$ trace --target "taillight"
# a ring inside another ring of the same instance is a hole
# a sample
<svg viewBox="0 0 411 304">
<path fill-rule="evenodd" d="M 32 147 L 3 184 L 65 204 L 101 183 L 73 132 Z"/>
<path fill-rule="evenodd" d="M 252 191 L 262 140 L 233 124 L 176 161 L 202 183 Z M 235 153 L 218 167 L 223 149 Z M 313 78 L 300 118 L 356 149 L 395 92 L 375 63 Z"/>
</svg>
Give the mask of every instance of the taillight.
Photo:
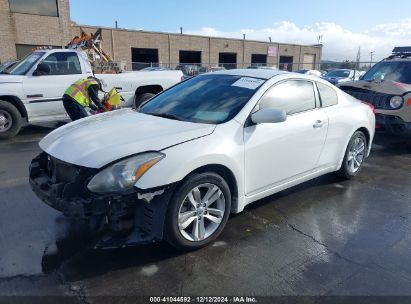
<svg viewBox="0 0 411 304">
<path fill-rule="evenodd" d="M 364 101 L 361 103 L 363 103 L 371 108 L 372 112 L 375 114 L 376 114 L 375 107 L 370 103 Z"/>
</svg>

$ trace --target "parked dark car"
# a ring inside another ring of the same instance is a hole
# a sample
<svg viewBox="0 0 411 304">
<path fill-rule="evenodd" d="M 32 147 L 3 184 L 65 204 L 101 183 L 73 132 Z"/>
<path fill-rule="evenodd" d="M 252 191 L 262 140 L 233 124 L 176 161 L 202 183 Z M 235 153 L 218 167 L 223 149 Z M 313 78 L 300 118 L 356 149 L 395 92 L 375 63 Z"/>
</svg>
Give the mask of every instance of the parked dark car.
<svg viewBox="0 0 411 304">
<path fill-rule="evenodd" d="M 330 71 L 324 76 L 322 78 L 335 85 L 337 85 L 341 83 L 359 79 L 360 73 L 361 72 L 349 69 L 336 69 Z"/>
</svg>

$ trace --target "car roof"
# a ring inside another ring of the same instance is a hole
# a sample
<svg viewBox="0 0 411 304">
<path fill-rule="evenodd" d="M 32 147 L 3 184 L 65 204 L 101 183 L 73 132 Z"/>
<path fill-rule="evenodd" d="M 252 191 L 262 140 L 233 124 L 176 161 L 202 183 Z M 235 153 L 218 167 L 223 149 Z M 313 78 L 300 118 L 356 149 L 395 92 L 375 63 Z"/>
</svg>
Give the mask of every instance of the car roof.
<svg viewBox="0 0 411 304">
<path fill-rule="evenodd" d="M 228 75 L 241 76 L 248 77 L 265 79 L 269 79 L 278 75 L 289 73 L 290 72 L 276 70 L 272 69 L 234 69 L 230 70 L 218 71 L 211 74 L 216 75 Z"/>
</svg>

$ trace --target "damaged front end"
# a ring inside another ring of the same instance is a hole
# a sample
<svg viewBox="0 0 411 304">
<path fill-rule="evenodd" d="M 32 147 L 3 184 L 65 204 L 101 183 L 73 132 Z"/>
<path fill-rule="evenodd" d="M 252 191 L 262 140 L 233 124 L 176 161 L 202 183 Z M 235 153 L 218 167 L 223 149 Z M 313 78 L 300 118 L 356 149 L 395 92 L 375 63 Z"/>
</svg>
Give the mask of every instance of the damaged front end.
<svg viewBox="0 0 411 304">
<path fill-rule="evenodd" d="M 82 167 L 63 162 L 43 152 L 33 160 L 30 166 L 30 184 L 37 196 L 47 204 L 57 210 L 62 212 L 65 216 L 85 221 L 93 230 L 103 232 L 102 236 L 95 247 L 100 248 L 115 248 L 154 242 L 162 240 L 164 221 L 168 203 L 176 185 L 169 185 L 161 188 L 143 191 L 135 189 L 119 194 L 96 194 L 89 191 L 86 187 L 91 180 L 100 170 Z"/>
</svg>

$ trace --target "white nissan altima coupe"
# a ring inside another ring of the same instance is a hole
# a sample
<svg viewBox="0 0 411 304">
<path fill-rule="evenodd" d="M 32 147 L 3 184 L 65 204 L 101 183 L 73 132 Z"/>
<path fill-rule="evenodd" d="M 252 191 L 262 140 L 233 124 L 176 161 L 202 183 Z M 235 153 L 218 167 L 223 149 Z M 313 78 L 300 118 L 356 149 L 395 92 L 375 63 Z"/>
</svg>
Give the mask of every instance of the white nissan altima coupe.
<svg viewBox="0 0 411 304">
<path fill-rule="evenodd" d="M 157 95 L 137 110 L 125 109 L 95 116 L 71 123 L 52 132 L 40 142 L 42 153 L 32 161 L 30 168 L 30 182 L 34 191 L 44 202 L 68 216 L 87 221 L 91 227 L 105 233 L 96 245 L 100 248 L 117 247 L 165 240 L 180 249 L 189 250 L 201 247 L 215 240 L 226 225 L 230 213 L 239 213 L 250 203 L 324 174 L 337 171 L 345 178 L 351 178 L 360 173 L 364 161 L 369 154 L 375 130 L 375 118 L 372 107 L 353 98 L 325 81 L 315 77 L 272 70 L 246 70 L 224 71 L 201 75 L 187 80 Z"/>
</svg>

